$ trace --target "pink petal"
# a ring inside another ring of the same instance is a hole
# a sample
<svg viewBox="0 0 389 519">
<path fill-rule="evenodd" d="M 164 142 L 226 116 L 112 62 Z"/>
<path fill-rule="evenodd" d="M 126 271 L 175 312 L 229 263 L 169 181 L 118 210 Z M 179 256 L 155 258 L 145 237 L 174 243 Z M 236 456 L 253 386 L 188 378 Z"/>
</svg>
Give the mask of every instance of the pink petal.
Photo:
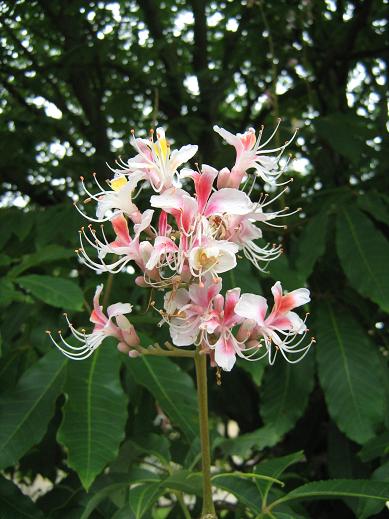
<svg viewBox="0 0 389 519">
<path fill-rule="evenodd" d="M 224 322 L 225 326 L 229 327 L 234 325 L 240 320 L 240 316 L 235 313 L 235 307 L 238 302 L 240 295 L 240 288 L 233 288 L 235 289 L 228 290 L 226 294 L 224 309 Z"/>
<path fill-rule="evenodd" d="M 126 218 L 121 214 L 112 219 L 111 222 L 117 238 L 114 243 L 114 246 L 123 247 L 128 246 L 131 242 L 131 238 L 129 234 L 128 226 Z"/>
<path fill-rule="evenodd" d="M 201 173 L 193 172 L 193 176 L 199 209 L 200 214 L 202 212 L 206 204 L 211 193 L 214 180 L 218 174 L 217 170 L 207 165 L 203 165 Z"/>
<path fill-rule="evenodd" d="M 96 287 L 95 294 L 93 300 L 93 310 L 90 317 L 90 321 L 96 325 L 99 329 L 105 325 L 108 320 L 106 316 L 102 313 L 102 306 L 100 306 L 99 301 L 100 295 L 103 289 L 103 285 L 101 284 Z"/>
<path fill-rule="evenodd" d="M 284 315 L 292 309 L 307 303 L 310 301 L 310 293 L 308 289 L 303 288 L 295 290 L 286 295 L 282 295 L 282 287 L 279 281 L 271 288 L 274 298 L 274 306 L 272 312 L 274 314 Z"/>
</svg>

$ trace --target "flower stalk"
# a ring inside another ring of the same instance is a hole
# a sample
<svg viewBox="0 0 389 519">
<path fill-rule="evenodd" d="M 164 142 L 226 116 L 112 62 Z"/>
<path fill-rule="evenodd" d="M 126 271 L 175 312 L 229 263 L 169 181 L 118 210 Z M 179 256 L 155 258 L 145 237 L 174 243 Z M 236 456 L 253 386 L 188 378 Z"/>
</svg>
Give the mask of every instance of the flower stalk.
<svg viewBox="0 0 389 519">
<path fill-rule="evenodd" d="M 208 415 L 207 373 L 206 360 L 206 356 L 198 349 L 195 355 L 195 361 L 197 385 L 199 416 L 200 436 L 202 459 L 203 496 L 203 502 L 201 519 L 215 519 L 217 518 L 212 497 L 211 474 L 210 470 L 211 460 L 211 456 L 209 436 Z"/>
</svg>

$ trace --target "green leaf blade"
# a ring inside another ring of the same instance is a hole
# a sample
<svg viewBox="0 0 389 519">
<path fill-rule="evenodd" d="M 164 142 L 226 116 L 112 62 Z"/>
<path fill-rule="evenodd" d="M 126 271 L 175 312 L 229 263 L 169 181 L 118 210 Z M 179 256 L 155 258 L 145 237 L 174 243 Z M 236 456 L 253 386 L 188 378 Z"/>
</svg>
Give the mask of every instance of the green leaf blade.
<svg viewBox="0 0 389 519">
<path fill-rule="evenodd" d="M 119 376 L 120 361 L 118 352 L 108 344 L 104 344 L 87 360 L 69 363 L 66 390 L 68 399 L 64 407 L 62 423 L 58 433 L 58 438 L 68 451 L 68 464 L 77 472 L 84 487 L 88 489 L 96 477 L 103 469 L 108 462 L 116 457 L 120 443 L 124 437 L 124 429 L 127 418 L 126 399 L 121 386 Z"/>
<path fill-rule="evenodd" d="M 362 444 L 374 437 L 376 430 L 382 421 L 383 415 L 384 396 L 382 384 L 376 374 L 379 370 L 379 363 L 377 355 L 367 336 L 350 314 L 346 312 L 335 311 L 330 305 L 322 305 L 317 310 L 318 317 L 317 322 L 318 333 L 317 356 L 319 376 L 324 392 L 329 412 L 339 428 L 343 432 L 351 439 Z"/>
<path fill-rule="evenodd" d="M 385 501 L 389 500 L 389 486 L 386 482 L 353 479 L 355 480 L 340 479 L 336 480 L 331 480 L 311 482 L 295 489 L 276 502 L 279 503 L 297 499 L 302 500 L 314 498 L 318 498 L 329 499 L 339 497 L 352 497 L 381 500 Z"/>
<path fill-rule="evenodd" d="M 31 274 L 16 279 L 16 282 L 23 288 L 29 291 L 33 296 L 47 304 L 62 309 L 76 310 L 81 310 L 83 306 L 83 295 L 81 290 L 75 282 L 65 279 L 42 275 Z"/>
<path fill-rule="evenodd" d="M 22 377 L 13 391 L 2 396 L 0 402 L 0 420 L 2 425 L 0 429 L 0 467 L 4 468 L 13 464 L 35 444 L 39 442 L 45 433 L 48 423 L 54 413 L 55 403 L 62 390 L 65 379 L 67 360 L 55 351 L 51 351 L 30 368 Z"/>
<path fill-rule="evenodd" d="M 336 238 L 337 250 L 343 269 L 352 286 L 362 295 L 369 298 L 380 306 L 385 311 L 389 311 L 389 277 L 387 273 L 387 266 L 389 254 L 389 243 L 368 218 L 360 211 L 353 207 L 344 207 L 337 217 L 337 234 Z"/>
<path fill-rule="evenodd" d="M 176 424 L 183 432 L 189 441 L 193 440 L 198 434 L 198 423 L 197 398 L 192 379 L 189 375 L 182 371 L 180 367 L 169 359 L 160 357 L 152 357 L 142 356 L 142 357 L 130 360 L 127 365 L 136 382 L 148 389 L 159 403 L 174 424 Z"/>
</svg>

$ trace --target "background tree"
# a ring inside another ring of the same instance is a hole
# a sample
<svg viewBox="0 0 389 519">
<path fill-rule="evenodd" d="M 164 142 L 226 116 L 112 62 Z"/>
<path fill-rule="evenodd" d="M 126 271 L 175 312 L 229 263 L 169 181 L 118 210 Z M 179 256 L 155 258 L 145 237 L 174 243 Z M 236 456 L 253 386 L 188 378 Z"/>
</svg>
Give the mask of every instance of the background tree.
<svg viewBox="0 0 389 519">
<path fill-rule="evenodd" d="M 139 460 L 171 468 L 171 459 L 185 470 L 195 466 L 198 447 L 187 413 L 171 404 L 185 387 L 189 409 L 194 397 L 190 366 L 158 360 L 150 364 L 118 358 L 107 346 L 95 364 L 69 365 L 51 349 L 42 331 L 59 326 L 61 309 L 72 311 L 76 324 L 85 322 L 86 302 L 95 289 L 95 279 L 72 257 L 81 220 L 69 200 L 81 193 L 80 174 L 91 182 L 93 170 L 101 182 L 110 175 L 105 163 L 130 154 L 129 138 L 131 127 L 140 135 L 159 124 L 178 146 L 191 142 L 200 144 L 197 159 L 220 167 L 229 151 L 211 130 L 215 123 L 235 132 L 264 124 L 268 134 L 282 116 L 280 144 L 299 126 L 289 173 L 295 179 L 287 193 L 292 209 L 301 206 L 303 210 L 289 221 L 283 240 L 286 254 L 261 278 L 243 261 L 234 284 L 266 291 L 276 279 L 284 279 L 287 290 L 306 284 L 312 290 L 312 326 L 318 345 L 301 366 L 282 365 L 268 371 L 263 364 L 245 365 L 223 376 L 222 387 L 212 386 L 210 399 L 218 464 L 247 472 L 264 457 L 278 456 L 303 449 L 308 462 L 296 468 L 287 483 L 295 486 L 297 478 L 360 477 L 389 481 L 389 391 L 386 313 L 389 309 L 388 246 L 385 234 L 389 219 L 386 132 L 389 47 L 385 3 L 379 0 L 278 2 L 132 1 L 21 1 L 1 2 L 0 97 L 1 255 L 2 278 L 0 282 L 2 353 L 0 360 L 1 405 L 0 465 L 7 477 L 29 485 L 39 473 L 54 484 L 61 474 L 66 483 L 57 485 L 34 505 L 19 498 L 15 487 L 3 478 L 4 505 L 57 517 L 78 517 L 94 497 L 93 517 L 112 517 L 124 504 L 124 497 L 100 490 L 119 483 L 111 474 L 123 473 L 140 483 L 148 478 L 139 469 Z M 381 511 L 374 503 L 348 500 L 284 510 L 296 517 L 368 517 Z M 130 494 L 130 506 L 136 517 L 145 517 L 162 493 L 160 481 Z M 119 275 L 109 281 L 116 300 L 128 299 L 145 311 L 148 302 Z M 224 517 L 253 517 L 256 512 L 248 497 L 251 488 L 224 483 L 219 486 L 238 494 L 239 506 Z M 104 419 L 98 409 L 112 405 L 112 439 L 104 444 L 93 434 Z M 169 482 L 169 517 L 177 517 L 181 494 L 189 489 Z M 131 320 L 153 340 L 162 333 L 148 314 Z M 177 387 L 164 386 L 169 398 L 164 398 L 161 387 L 152 384 L 151 372 L 162 380 L 177 378 Z M 86 409 L 94 409 L 89 422 L 83 424 Z M 233 427 L 240 429 L 239 439 L 231 439 Z M 111 475 L 99 475 L 108 464 Z M 93 489 L 87 496 L 80 483 Z"/>
</svg>

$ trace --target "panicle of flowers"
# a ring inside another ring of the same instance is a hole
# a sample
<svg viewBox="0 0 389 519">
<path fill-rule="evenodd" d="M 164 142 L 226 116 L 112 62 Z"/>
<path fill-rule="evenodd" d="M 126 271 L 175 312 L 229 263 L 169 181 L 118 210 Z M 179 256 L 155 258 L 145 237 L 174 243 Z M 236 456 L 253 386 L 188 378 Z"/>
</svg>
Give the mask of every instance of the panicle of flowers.
<svg viewBox="0 0 389 519">
<path fill-rule="evenodd" d="M 294 214 L 287 208 L 268 212 L 267 207 L 287 191 L 286 186 L 269 201 L 266 194 L 251 200 L 257 179 L 274 186 L 284 186 L 291 181 L 278 182 L 286 167 L 279 160 L 290 141 L 275 147 L 269 146 L 279 126 L 279 122 L 269 139 L 262 143 L 263 127 L 256 136 L 254 128 L 235 135 L 215 125 L 214 130 L 237 151 L 234 167 L 218 170 L 207 164 L 191 169 L 181 167 L 196 154 L 197 146 L 189 145 L 172 151 L 163 129 L 159 128 L 146 139 L 137 138 L 132 131 L 131 142 L 137 154 L 125 162 L 121 158 L 104 188 L 94 175 L 97 191 L 93 193 L 88 190 L 82 176 L 81 181 L 87 196 L 83 205 L 94 200 L 97 214 L 90 216 L 77 203 L 75 208 L 91 222 L 80 230 L 80 245 L 76 251 L 80 261 L 98 273 L 107 272 L 113 274 L 124 271 L 131 263 L 140 271 L 134 282 L 139 286 L 165 292 L 163 308 L 157 309 L 154 301 L 150 304 L 161 316 L 160 326 L 168 325 L 173 345 L 168 346 L 169 350 L 194 346 L 210 356 L 212 364 L 230 371 L 238 356 L 251 362 L 266 357 L 272 365 L 278 352 L 289 362 L 298 362 L 308 351 L 314 340 L 304 341 L 308 330 L 304 321 L 292 310 L 310 301 L 309 291 L 303 287 L 284 295 L 280 281 L 272 287 L 274 303 L 270 312 L 265 297 L 241 291 L 239 287 L 222 294 L 222 274 L 235 268 L 238 260 L 244 256 L 260 271 L 265 272 L 269 263 L 279 257 L 282 252 L 281 245 L 264 241 L 268 226 L 284 228 L 273 221 Z M 105 315 L 99 300 L 103 288 L 100 284 L 96 289 L 90 321 L 95 325 L 92 332 L 78 331 L 65 316 L 75 342 L 71 343 L 59 334 L 59 341 L 50 334 L 52 342 L 68 357 L 79 360 L 89 357 L 109 335 L 117 340 L 119 350 L 132 356 L 162 352 L 156 346 L 151 349 L 143 348 L 133 326 L 125 315 L 131 312 L 132 305 L 119 302 L 108 307 Z M 141 212 L 136 203 L 138 192 L 151 187 L 150 207 Z M 103 223 L 109 223 L 110 231 L 106 231 Z"/>
</svg>

